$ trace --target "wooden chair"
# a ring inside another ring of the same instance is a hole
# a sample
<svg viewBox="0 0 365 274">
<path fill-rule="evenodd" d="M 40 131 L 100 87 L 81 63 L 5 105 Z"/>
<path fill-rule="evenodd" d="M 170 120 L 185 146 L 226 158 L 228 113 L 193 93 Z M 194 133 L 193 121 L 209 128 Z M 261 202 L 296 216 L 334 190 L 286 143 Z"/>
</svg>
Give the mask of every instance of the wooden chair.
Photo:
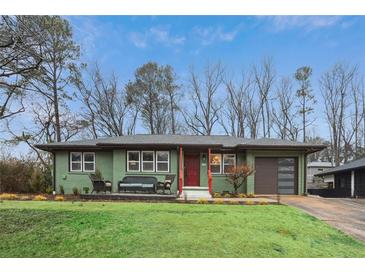
<svg viewBox="0 0 365 274">
<path fill-rule="evenodd" d="M 93 187 L 92 194 L 94 191 L 98 193 L 98 192 L 102 191 L 102 192 L 106 193 L 106 191 L 112 192 L 112 182 L 108 180 L 104 180 L 99 178 L 94 174 L 89 174 L 89 177 L 92 183 Z"/>
<path fill-rule="evenodd" d="M 161 190 L 163 191 L 163 194 L 165 194 L 165 191 L 168 190 L 171 195 L 171 187 L 175 179 L 176 175 L 166 175 L 165 178 L 164 182 L 158 182 L 157 184 L 156 191 Z"/>
</svg>

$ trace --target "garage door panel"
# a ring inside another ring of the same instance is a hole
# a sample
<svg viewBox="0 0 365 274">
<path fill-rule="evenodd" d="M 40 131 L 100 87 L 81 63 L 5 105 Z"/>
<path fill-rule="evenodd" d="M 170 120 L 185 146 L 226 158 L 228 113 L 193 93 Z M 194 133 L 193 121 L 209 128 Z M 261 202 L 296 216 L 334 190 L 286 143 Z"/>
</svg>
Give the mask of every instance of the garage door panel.
<svg viewBox="0 0 365 274">
<path fill-rule="evenodd" d="M 261 158 L 261 157 L 255 159 L 255 171 L 256 169 L 255 177 L 255 193 L 258 194 L 272 194 L 277 192 L 277 158 Z"/>
<path fill-rule="evenodd" d="M 295 158 L 286 158 L 264 157 L 256 157 L 255 160 L 256 171 L 255 180 L 255 193 L 258 194 L 296 194 L 297 184 L 297 162 Z"/>
</svg>

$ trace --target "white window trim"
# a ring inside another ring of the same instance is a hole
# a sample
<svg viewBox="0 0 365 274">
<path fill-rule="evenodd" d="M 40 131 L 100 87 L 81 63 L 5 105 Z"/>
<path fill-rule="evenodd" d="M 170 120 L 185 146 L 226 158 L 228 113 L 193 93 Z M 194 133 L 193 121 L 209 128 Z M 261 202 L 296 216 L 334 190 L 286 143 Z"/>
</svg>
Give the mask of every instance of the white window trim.
<svg viewBox="0 0 365 274">
<path fill-rule="evenodd" d="M 211 164 L 211 160 L 210 158 L 209 161 L 210 167 L 213 166 L 218 166 L 220 167 L 220 171 L 218 172 L 212 172 L 211 170 L 211 174 L 222 174 L 222 162 L 223 158 L 222 158 L 222 154 L 218 153 L 213 153 L 209 156 L 212 158 L 215 155 L 219 155 L 221 158 L 220 164 L 219 165 L 217 164 Z"/>
<path fill-rule="evenodd" d="M 140 151 L 134 150 L 128 150 L 127 153 L 127 172 L 140 172 L 141 170 L 141 155 Z M 139 161 L 132 160 L 132 162 L 138 162 L 138 170 L 129 170 L 129 153 L 131 152 L 137 152 L 139 156 Z"/>
<path fill-rule="evenodd" d="M 156 151 L 156 172 L 161 172 L 168 173 L 170 169 L 170 151 Z M 160 152 L 165 153 L 167 152 L 168 156 L 168 157 L 167 161 L 158 161 L 158 153 L 162 153 Z M 158 163 L 167 163 L 167 167 L 168 167 L 167 171 L 162 171 L 158 169 Z"/>
<path fill-rule="evenodd" d="M 222 173 L 226 174 L 230 174 L 228 172 L 224 172 L 225 168 L 226 164 L 225 166 L 224 159 L 224 157 L 227 155 L 232 156 L 233 154 L 234 158 L 234 167 L 236 167 L 236 154 L 235 154 L 229 153 L 231 154 L 223 154 L 222 159 L 222 166 L 223 164 L 222 168 L 223 166 L 222 171 Z"/>
<path fill-rule="evenodd" d="M 82 163 L 83 161 L 82 166 L 83 172 L 95 172 L 96 160 L 95 152 L 83 152 L 82 155 Z M 85 154 L 91 154 L 93 155 L 93 159 L 95 160 L 91 161 L 85 161 Z M 85 170 L 85 164 L 88 163 L 93 163 L 93 168 L 94 166 L 93 170 Z"/>
<path fill-rule="evenodd" d="M 83 156 L 82 152 L 70 152 L 69 156 L 70 158 L 70 171 L 73 172 L 82 172 L 83 164 L 82 165 Z M 72 154 L 75 154 L 73 153 L 81 154 L 81 158 L 80 159 L 82 160 L 78 161 L 73 161 L 72 158 Z M 80 163 L 80 169 L 74 170 L 72 167 L 73 162 L 74 163 Z"/>
<path fill-rule="evenodd" d="M 155 152 L 153 151 L 142 151 L 141 156 L 141 166 L 142 172 L 154 172 L 155 170 Z M 145 153 L 152 153 L 153 155 L 153 160 L 151 161 L 144 161 L 143 158 L 143 154 Z M 143 164 L 145 163 L 152 163 L 152 170 L 144 170 Z"/>
</svg>

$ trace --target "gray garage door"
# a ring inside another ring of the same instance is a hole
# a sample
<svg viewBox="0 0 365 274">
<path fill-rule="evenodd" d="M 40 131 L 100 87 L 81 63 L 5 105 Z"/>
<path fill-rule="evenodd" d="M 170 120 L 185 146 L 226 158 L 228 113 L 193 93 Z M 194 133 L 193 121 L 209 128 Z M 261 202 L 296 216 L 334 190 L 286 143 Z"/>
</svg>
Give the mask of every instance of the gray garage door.
<svg viewBox="0 0 365 274">
<path fill-rule="evenodd" d="M 262 157 L 257 157 L 255 160 L 255 194 L 297 194 L 297 163 L 296 158 L 284 158 Z"/>
</svg>

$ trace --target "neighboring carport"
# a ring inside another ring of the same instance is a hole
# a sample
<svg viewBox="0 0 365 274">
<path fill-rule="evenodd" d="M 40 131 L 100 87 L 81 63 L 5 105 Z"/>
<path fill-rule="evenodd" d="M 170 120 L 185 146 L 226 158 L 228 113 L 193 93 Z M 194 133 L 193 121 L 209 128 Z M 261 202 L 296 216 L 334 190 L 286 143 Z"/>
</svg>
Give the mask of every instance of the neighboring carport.
<svg viewBox="0 0 365 274">
<path fill-rule="evenodd" d="M 315 175 L 321 177 L 328 175 L 334 175 L 335 180 L 333 189 L 326 189 L 314 190 L 308 189 L 308 193 L 328 197 L 365 197 L 365 157 L 345 164 L 341 166 L 335 167 Z"/>
</svg>

